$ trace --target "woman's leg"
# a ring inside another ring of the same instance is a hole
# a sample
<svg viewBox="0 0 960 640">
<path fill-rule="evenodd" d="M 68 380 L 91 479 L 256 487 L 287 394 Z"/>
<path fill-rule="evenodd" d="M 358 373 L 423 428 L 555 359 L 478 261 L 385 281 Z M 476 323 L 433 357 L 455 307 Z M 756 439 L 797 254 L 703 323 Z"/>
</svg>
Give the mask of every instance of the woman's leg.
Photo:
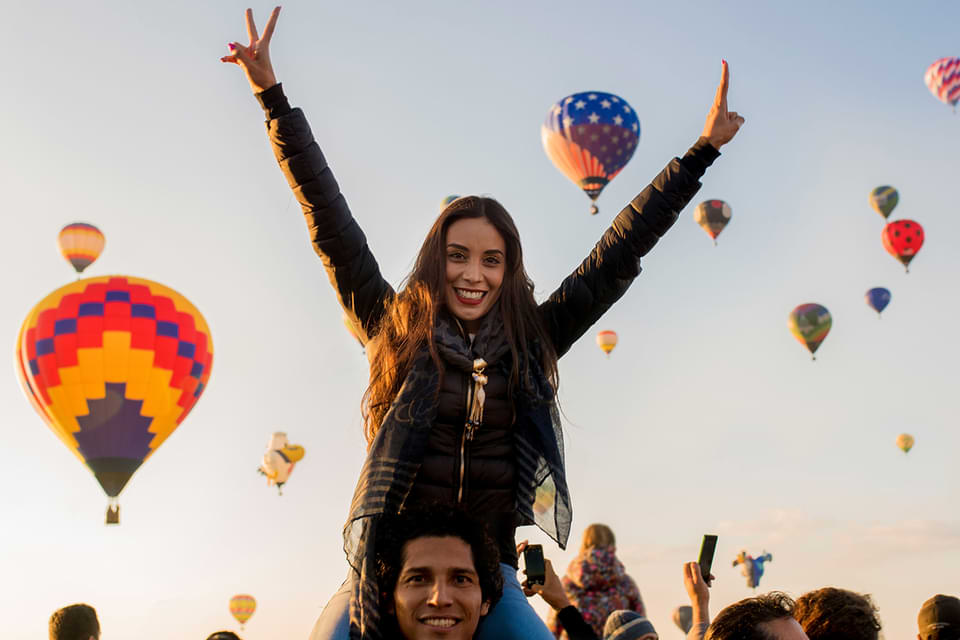
<svg viewBox="0 0 960 640">
<path fill-rule="evenodd" d="M 517 570 L 505 564 L 501 564 L 504 585 L 502 597 L 492 611 L 482 619 L 475 637 L 479 640 L 555 640 L 552 634 L 534 610 L 523 593 L 517 577 Z"/>
<path fill-rule="evenodd" d="M 349 640 L 349 607 L 353 589 L 354 571 L 350 569 L 346 580 L 340 588 L 327 603 L 315 624 L 310 636 L 310 640 Z"/>
</svg>

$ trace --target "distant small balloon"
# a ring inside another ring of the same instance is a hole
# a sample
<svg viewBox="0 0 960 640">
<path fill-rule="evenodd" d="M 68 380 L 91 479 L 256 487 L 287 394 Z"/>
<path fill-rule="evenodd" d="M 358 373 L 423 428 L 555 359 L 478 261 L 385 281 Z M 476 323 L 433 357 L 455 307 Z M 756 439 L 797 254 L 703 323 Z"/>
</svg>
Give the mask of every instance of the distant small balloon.
<svg viewBox="0 0 960 640">
<path fill-rule="evenodd" d="M 874 189 L 870 194 L 869 201 L 873 209 L 879 213 L 884 219 L 888 218 L 898 203 L 899 199 L 898 191 L 894 187 L 888 186 L 881 186 Z"/>
<path fill-rule="evenodd" d="M 914 437 L 909 434 L 903 433 L 898 436 L 896 440 L 897 445 L 905 454 L 909 452 L 913 447 L 915 442 Z"/>
<path fill-rule="evenodd" d="M 714 240 L 715 247 L 717 245 L 716 239 L 730 221 L 732 213 L 732 209 L 727 203 L 722 200 L 708 200 L 701 203 L 696 207 L 693 218 L 696 223 Z"/>
<path fill-rule="evenodd" d="M 693 619 L 693 614 L 692 607 L 688 605 L 683 605 L 675 608 L 672 615 L 672 618 L 676 626 L 682 630 L 685 634 L 689 632 L 692 627 Z"/>
<path fill-rule="evenodd" d="M 440 211 L 442 212 L 446 207 L 454 201 L 462 196 L 456 195 L 447 195 L 441 202 Z"/>
<path fill-rule="evenodd" d="M 287 481 L 295 466 L 305 455 L 305 450 L 302 446 L 289 444 L 286 433 L 276 432 L 271 436 L 258 471 L 267 478 L 268 486 L 276 484 L 278 492 L 282 496 L 282 488 Z"/>
<path fill-rule="evenodd" d="M 876 287 L 868 290 L 865 295 L 866 303 L 880 315 L 883 310 L 887 307 L 891 299 L 891 294 L 889 290 L 882 287 Z"/>
<path fill-rule="evenodd" d="M 230 599 L 229 608 L 231 614 L 241 625 L 242 630 L 244 625 L 247 620 L 248 621 L 255 611 L 256 607 L 256 601 L 253 596 L 245 594 L 239 594 L 234 596 Z"/>
<path fill-rule="evenodd" d="M 829 311 L 821 305 L 814 303 L 807 303 L 798 306 L 789 314 L 788 327 L 793 335 L 800 343 L 805 345 L 812 355 L 812 359 L 816 359 L 814 355 L 832 327 L 832 317 Z"/>
<path fill-rule="evenodd" d="M 924 75 L 925 84 L 937 99 L 954 107 L 960 99 L 960 57 L 946 57 L 938 60 L 929 66 Z"/>
<path fill-rule="evenodd" d="M 608 357 L 617 344 L 618 340 L 617 334 L 613 331 L 608 330 L 606 331 L 600 331 L 596 337 L 597 344 L 600 348 Z"/>
<path fill-rule="evenodd" d="M 904 265 L 905 269 L 909 273 L 909 265 L 924 243 L 924 231 L 920 224 L 912 220 L 905 219 L 892 222 L 886 225 L 882 233 L 882 240 L 884 248 Z"/>
<path fill-rule="evenodd" d="M 58 245 L 62 255 L 73 267 L 78 274 L 97 260 L 105 245 L 105 238 L 103 233 L 95 226 L 91 224 L 78 222 L 67 225 L 60 230 L 58 237 Z"/>
</svg>

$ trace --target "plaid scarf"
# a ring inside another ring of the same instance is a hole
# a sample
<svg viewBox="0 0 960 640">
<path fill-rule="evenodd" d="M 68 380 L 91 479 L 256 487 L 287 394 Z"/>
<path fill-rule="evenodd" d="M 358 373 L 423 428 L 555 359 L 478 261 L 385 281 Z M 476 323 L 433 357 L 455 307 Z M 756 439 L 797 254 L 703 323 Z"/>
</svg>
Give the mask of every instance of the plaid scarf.
<svg viewBox="0 0 960 640">
<path fill-rule="evenodd" d="M 425 346 L 414 362 L 372 443 L 355 490 L 348 520 L 344 528 L 344 550 L 357 578 L 350 607 L 350 640 L 381 640 L 383 636 L 374 550 L 378 523 L 382 514 L 400 512 L 413 487 L 438 410 L 440 373 Z M 520 525 L 536 525 L 564 548 L 569 535 L 572 513 L 565 477 L 562 436 L 554 391 L 543 372 L 538 345 L 533 343 L 521 356 L 525 359 L 522 389 L 515 393 L 516 419 L 514 426 L 515 461 L 517 474 L 516 508 Z M 472 343 L 468 342 L 448 313 L 439 312 L 434 330 L 434 343 L 446 366 L 473 373 L 475 359 L 482 358 L 488 365 L 509 368 L 510 346 L 506 339 L 498 304 L 486 314 Z"/>
</svg>

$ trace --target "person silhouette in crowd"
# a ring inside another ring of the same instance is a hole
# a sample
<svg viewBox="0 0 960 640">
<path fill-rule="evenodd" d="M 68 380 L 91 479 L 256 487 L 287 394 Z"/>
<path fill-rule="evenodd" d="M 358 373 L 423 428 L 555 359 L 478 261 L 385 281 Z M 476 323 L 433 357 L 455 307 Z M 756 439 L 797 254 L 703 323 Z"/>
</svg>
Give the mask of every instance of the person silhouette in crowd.
<svg viewBox="0 0 960 640">
<path fill-rule="evenodd" d="M 793 614 L 795 603 L 789 596 L 781 592 L 771 592 L 767 594 L 741 600 L 728 606 L 719 612 L 709 626 L 705 635 L 705 640 L 808 640 L 807 636 Z"/>
<path fill-rule="evenodd" d="M 49 620 L 49 640 L 100 640 L 100 626 L 95 609 L 87 604 L 74 604 L 59 609 L 52 614 Z"/>
<path fill-rule="evenodd" d="M 881 625 L 877 610 L 869 596 L 834 587 L 825 587 L 805 594 L 797 599 L 793 614 L 811 640 L 878 640 Z"/>
<path fill-rule="evenodd" d="M 918 615 L 918 640 L 960 640 L 960 599 L 950 595 L 937 594 L 923 603 Z"/>
<path fill-rule="evenodd" d="M 274 154 L 305 215 L 311 239 L 343 308 L 367 352 L 371 372 L 362 407 L 368 451 L 344 530 L 344 547 L 350 569 L 347 581 L 324 609 L 314 629 L 313 639 L 382 638 L 372 548 L 382 519 L 412 505 L 436 501 L 463 506 L 487 524 L 499 547 L 506 589 L 480 629 L 483 640 L 552 640 L 552 635 L 524 597 L 517 578 L 516 527 L 535 524 L 563 548 L 568 538 L 572 515 L 557 402 L 557 361 L 624 293 L 640 272 L 640 261 L 673 224 L 700 187 L 699 180 L 745 121 L 726 107 L 730 73 L 726 63 L 701 136 L 682 158 L 676 158 L 618 215 L 593 251 L 544 303 L 536 303 L 533 283 L 525 271 L 519 234 L 510 213 L 492 197 L 460 197 L 446 206 L 430 229 L 403 287 L 398 292 L 382 275 L 374 255 L 300 109 L 291 107 L 275 75 L 268 49 L 280 14 L 276 7 L 260 36 L 249 8 L 246 15 L 249 45 L 232 42 L 222 62 L 239 64 L 264 111 Z"/>
<path fill-rule="evenodd" d="M 603 635 L 604 625 L 609 615 L 615 610 L 627 610 L 635 612 L 642 618 L 647 614 L 636 582 L 627 574 L 623 565 L 616 555 L 616 540 L 613 531 L 605 524 L 592 524 L 585 529 L 579 553 L 570 563 L 562 580 L 563 587 L 570 601 L 593 628 L 598 636 Z M 552 612 L 547 621 L 556 638 L 568 638 L 562 622 Z"/>
<path fill-rule="evenodd" d="M 241 638 L 231 631 L 218 631 L 208 636 L 206 640 L 241 640 Z"/>
</svg>

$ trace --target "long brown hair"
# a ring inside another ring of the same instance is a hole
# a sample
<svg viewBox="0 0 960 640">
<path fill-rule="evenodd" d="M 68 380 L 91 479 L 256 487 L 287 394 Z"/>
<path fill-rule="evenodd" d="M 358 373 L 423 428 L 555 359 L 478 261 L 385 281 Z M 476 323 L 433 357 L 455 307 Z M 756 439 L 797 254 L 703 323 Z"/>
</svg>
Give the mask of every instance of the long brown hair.
<svg viewBox="0 0 960 640">
<path fill-rule="evenodd" d="M 544 373 L 555 391 L 557 387 L 557 356 L 537 309 L 533 283 L 525 271 L 519 234 L 510 214 L 494 198 L 467 196 L 453 201 L 441 213 L 428 233 L 401 291 L 386 303 L 385 312 L 367 348 L 370 355 L 370 379 L 363 401 L 364 434 L 370 446 L 416 357 L 425 344 L 442 377 L 444 368 L 434 342 L 433 331 L 438 311 L 443 305 L 446 280 L 446 232 L 453 222 L 467 218 L 486 218 L 504 238 L 506 249 L 505 273 L 500 292 L 499 307 L 512 357 L 509 387 L 511 396 L 520 384 L 527 388 L 533 384 L 526 366 L 527 352 L 531 343 L 537 340 Z"/>
</svg>

